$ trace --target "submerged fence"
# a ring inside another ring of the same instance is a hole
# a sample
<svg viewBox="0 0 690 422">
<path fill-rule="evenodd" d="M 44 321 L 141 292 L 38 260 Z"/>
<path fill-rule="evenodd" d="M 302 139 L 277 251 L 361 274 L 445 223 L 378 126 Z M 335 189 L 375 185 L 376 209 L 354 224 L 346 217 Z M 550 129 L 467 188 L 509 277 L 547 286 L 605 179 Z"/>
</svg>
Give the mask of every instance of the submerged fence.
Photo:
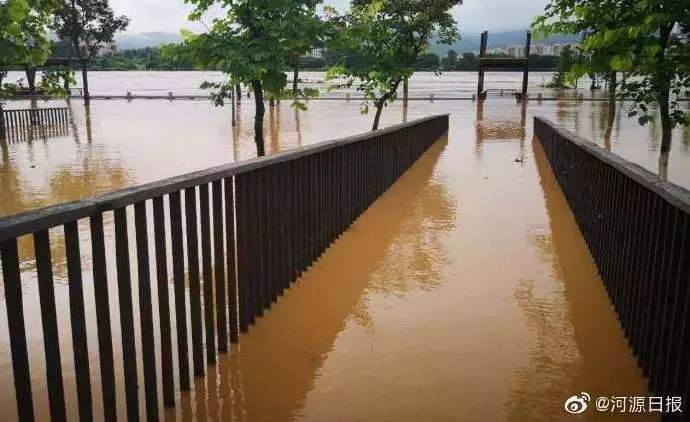
<svg viewBox="0 0 690 422">
<path fill-rule="evenodd" d="M 67 126 L 69 119 L 68 108 L 61 107 L 56 108 L 23 109 L 7 110 L 3 110 L 0 106 L 0 138 L 5 137 L 12 140 L 20 140 L 34 138 L 31 131 L 37 127 L 43 127 L 46 134 L 39 132 L 36 137 L 54 136 L 58 136 L 66 131 Z"/>
<path fill-rule="evenodd" d="M 546 119 L 535 117 L 535 133 L 543 146 L 554 173 L 563 191 L 601 275 L 629 342 L 649 382 L 650 390 L 661 395 L 683 396 L 684 412 L 687 412 L 690 386 L 690 191 L 660 179 L 646 170 L 557 127 Z"/>
<path fill-rule="evenodd" d="M 6 218 L 0 220 L 0 248 L 18 415 L 22 421 L 35 420 L 22 291 L 22 276 L 27 257 L 19 257 L 18 238 L 28 235 L 33 239 L 51 419 L 66 420 L 66 413 L 54 287 L 55 260 L 50 259 L 58 241 L 64 249 L 67 271 L 72 344 L 79 417 L 82 421 L 94 418 L 93 411 L 83 281 L 92 279 L 95 305 L 102 400 L 105 421 L 117 420 L 115 369 L 108 286 L 117 283 L 127 420 L 139 420 L 138 374 L 143 373 L 146 419 L 159 419 L 159 390 L 165 406 L 175 405 L 175 384 L 182 390 L 190 390 L 190 354 L 192 376 L 204 376 L 205 364 L 215 364 L 218 353 L 227 353 L 232 344 L 310 264 L 438 138 L 448 129 L 448 115 L 421 119 L 374 132 L 296 149 L 290 152 L 222 166 L 108 194 L 97 198 L 59 205 Z M 90 259 L 83 263 L 80 233 L 86 231 L 90 240 Z M 107 260 L 106 239 L 114 238 L 115 262 Z M 49 228 L 63 227 L 64 241 L 50 235 Z M 169 303 L 168 283 L 172 272 L 173 304 Z M 133 302 L 132 286 L 138 287 L 138 310 Z M 156 305 L 152 296 L 152 272 L 158 294 Z M 191 343 L 187 323 L 187 311 L 191 318 Z M 139 327 L 141 338 L 135 339 L 135 324 Z M 156 350 L 154 338 L 160 338 L 160 350 Z M 173 359 L 177 360 L 178 374 L 174 374 Z M 133 232 L 128 226 L 133 211 Z M 117 274 L 108 273 L 115 265 Z M 172 334 L 171 317 L 176 331 Z"/>
</svg>

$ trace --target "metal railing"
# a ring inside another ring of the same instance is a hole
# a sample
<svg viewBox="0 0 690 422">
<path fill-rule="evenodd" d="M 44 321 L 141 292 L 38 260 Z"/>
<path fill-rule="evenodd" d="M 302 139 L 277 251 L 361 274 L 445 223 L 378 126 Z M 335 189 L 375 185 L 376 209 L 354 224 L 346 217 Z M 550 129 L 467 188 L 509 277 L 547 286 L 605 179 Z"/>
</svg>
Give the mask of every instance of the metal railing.
<svg viewBox="0 0 690 422">
<path fill-rule="evenodd" d="M 97 198 L 68 203 L 0 219 L 0 247 L 17 407 L 20 421 L 35 420 L 23 305 L 21 264 L 27 263 L 19 256 L 18 239 L 26 234 L 33 238 L 51 419 L 66 420 L 66 412 L 53 276 L 55 262 L 51 260 L 51 228 L 63 226 L 67 273 L 72 341 L 79 419 L 92 420 L 93 414 L 83 283 L 92 275 L 104 420 L 117 420 L 115 371 L 108 285 L 116 282 L 119 306 L 126 413 L 129 421 L 139 419 L 138 365 L 143 365 L 145 412 L 148 419 L 159 419 L 159 388 L 166 406 L 175 406 L 175 383 L 182 390 L 190 390 L 190 345 L 193 376 L 204 376 L 205 362 L 215 364 L 218 353 L 225 353 L 276 298 L 374 201 L 448 129 L 448 115 L 422 119 L 373 132 L 300 148 L 281 154 L 234 163 L 115 192 Z M 79 237 L 86 227 L 90 238 L 90 261 L 84 264 Z M 115 262 L 107 260 L 105 237 L 114 238 Z M 158 294 L 156 307 L 152 305 L 152 271 Z M 177 356 L 173 356 L 171 316 L 174 320 Z M 141 355 L 137 356 L 135 325 L 139 325 Z M 169 267 L 172 273 L 173 307 L 169 302 Z M 138 310 L 134 307 L 132 289 L 138 287 Z M 187 311 L 191 317 L 191 345 L 188 332 Z M 133 210 L 133 233 L 127 230 Z M 178 374 L 174 374 L 173 357 L 178 361 Z M 117 270 L 115 277 L 106 270 L 114 265 Z M 114 227 L 104 224 L 105 218 L 114 220 Z M 154 337 L 160 338 L 160 350 L 156 350 Z"/>
<path fill-rule="evenodd" d="M 14 133 L 20 135 L 13 138 L 23 138 L 23 134 L 36 127 L 52 128 L 49 132 L 61 132 L 66 128 L 69 120 L 69 109 L 64 107 L 50 108 L 24 109 L 3 110 L 0 105 L 0 138 L 4 137 L 11 138 Z"/>
<path fill-rule="evenodd" d="M 601 276 L 624 331 L 644 373 L 649 379 L 650 390 L 661 395 L 683 396 L 687 405 L 690 388 L 690 192 L 678 186 L 663 180 L 654 174 L 560 128 L 544 118 L 534 117 L 535 133 L 544 149 L 556 178 L 562 189 Z"/>
</svg>

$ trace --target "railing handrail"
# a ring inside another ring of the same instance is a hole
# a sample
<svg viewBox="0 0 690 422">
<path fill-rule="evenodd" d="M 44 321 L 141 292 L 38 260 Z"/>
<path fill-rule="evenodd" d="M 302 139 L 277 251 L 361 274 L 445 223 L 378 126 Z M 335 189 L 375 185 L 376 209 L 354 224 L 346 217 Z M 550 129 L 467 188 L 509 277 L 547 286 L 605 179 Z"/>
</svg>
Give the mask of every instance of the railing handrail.
<svg viewBox="0 0 690 422">
<path fill-rule="evenodd" d="M 299 147 L 282 153 L 226 164 L 119 190 L 94 197 L 50 206 L 0 218 L 0 242 L 60 225 L 66 222 L 88 217 L 96 213 L 109 211 L 191 187 L 239 174 L 248 172 L 276 164 L 301 158 L 326 150 L 368 139 L 449 115 L 445 113 L 422 118 L 362 134 L 339 138 L 311 145 Z"/>
<path fill-rule="evenodd" d="M 648 171 L 562 129 L 543 118 L 535 118 L 535 133 L 582 236 L 587 245 L 593 261 L 633 353 L 648 382 L 649 392 L 687 398 L 690 388 L 685 377 L 689 370 L 686 350 L 690 337 L 687 325 L 690 291 L 687 281 L 690 270 L 690 192 L 653 174 Z"/>
<path fill-rule="evenodd" d="M 35 111 L 56 110 L 67 110 L 70 108 L 66 107 L 41 107 L 39 108 L 17 109 L 2 109 L 2 111 L 7 112 L 27 112 Z"/>
<path fill-rule="evenodd" d="M 587 139 L 577 135 L 561 126 L 556 124 L 547 118 L 542 116 L 535 116 L 534 118 L 549 126 L 560 135 L 564 138 L 567 139 L 602 161 L 610 165 L 619 171 L 660 196 L 671 204 L 685 212 L 690 214 L 690 190 L 661 178 L 643 167 L 633 162 L 627 160 L 614 153 L 610 152 Z"/>
</svg>

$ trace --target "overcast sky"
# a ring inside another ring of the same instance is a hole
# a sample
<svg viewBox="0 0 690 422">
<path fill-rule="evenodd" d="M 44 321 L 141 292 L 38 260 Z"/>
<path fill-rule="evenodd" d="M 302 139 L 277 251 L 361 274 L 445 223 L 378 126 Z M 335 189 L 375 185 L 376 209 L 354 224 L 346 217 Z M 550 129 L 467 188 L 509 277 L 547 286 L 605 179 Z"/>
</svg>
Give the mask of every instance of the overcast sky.
<svg viewBox="0 0 690 422">
<path fill-rule="evenodd" d="M 527 28 L 536 14 L 542 11 L 547 0 L 464 0 L 464 4 L 458 7 L 454 12 L 462 33 L 475 32 L 483 30 L 499 30 L 520 29 Z M 183 4 L 183 0 L 110 0 L 112 7 L 119 13 L 127 15 L 131 18 L 130 26 L 127 32 L 131 34 L 146 32 L 168 32 L 177 33 L 182 26 L 192 30 L 203 30 L 203 26 L 197 23 L 191 23 L 187 21 L 187 16 L 192 7 Z M 349 5 L 349 0 L 325 0 L 325 3 L 343 10 Z"/>
</svg>

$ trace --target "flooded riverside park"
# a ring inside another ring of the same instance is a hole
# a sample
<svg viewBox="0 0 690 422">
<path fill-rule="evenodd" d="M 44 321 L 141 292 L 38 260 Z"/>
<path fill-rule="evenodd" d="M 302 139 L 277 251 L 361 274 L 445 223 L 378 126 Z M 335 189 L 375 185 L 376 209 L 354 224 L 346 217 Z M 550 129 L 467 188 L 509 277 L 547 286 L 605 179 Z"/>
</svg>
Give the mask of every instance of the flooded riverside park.
<svg viewBox="0 0 690 422">
<path fill-rule="evenodd" d="M 207 366 L 206 376 L 195 378 L 190 392 L 181 392 L 175 381 L 176 408 L 160 408 L 165 420 L 310 421 L 454 421 L 549 421 L 575 418 L 564 411 L 564 400 L 583 391 L 598 396 L 649 396 L 647 381 L 630 348 L 588 247 L 533 128 L 534 116 L 542 116 L 673 183 L 690 189 L 690 131 L 676 128 L 666 168 L 659 169 L 659 124 L 654 120 L 645 128 L 626 116 L 626 102 L 617 102 L 613 111 L 608 101 L 557 93 L 538 87 L 551 73 L 530 73 L 530 101 L 517 102 L 511 95 L 491 95 L 483 101 L 442 99 L 446 97 L 468 97 L 476 85 L 475 73 L 448 73 L 417 73 L 411 80 L 409 105 L 394 101 L 382 114 L 382 127 L 439 114 L 449 114 L 449 129 L 322 254 L 225 354 L 218 354 L 218 363 Z M 65 133 L 2 143 L 0 166 L 0 217 L 94 196 L 232 162 L 255 158 L 253 99 L 245 97 L 236 103 L 237 126 L 231 127 L 230 107 L 214 108 L 208 100 L 121 99 L 93 100 L 88 108 L 75 98 L 69 104 L 69 123 Z M 305 111 L 292 108 L 287 100 L 267 108 L 265 123 L 266 152 L 272 155 L 369 131 L 373 115 L 361 115 L 359 99 L 334 99 L 348 93 L 323 90 L 323 98 L 310 100 Z M 27 235 L 18 240 L 31 379 L 37 420 L 50 418 L 33 241 Z M 196 73 L 130 72 L 92 72 L 92 95 L 146 94 L 144 89 L 193 96 L 200 81 L 210 77 Z M 57 243 L 51 246 L 60 345 L 68 421 L 78 418 L 65 247 Z M 80 221 L 86 321 L 94 412 L 101 415 L 103 405 L 98 374 L 99 361 L 88 221 Z M 109 283 L 118 415 L 125 417 L 124 373 L 117 286 Z M 8 326 L 0 323 L 0 379 L 7 381 L 0 393 L 3 421 L 16 418 Z M 516 89 L 521 78 L 496 72 L 486 78 L 494 88 Z M 115 258 L 112 215 L 104 214 L 106 257 Z M 620 414 L 591 412 L 579 416 L 585 420 L 619 420 Z M 138 303 L 137 266 L 132 264 L 133 302 Z M 303 77 L 318 84 L 324 74 L 306 71 Z M 39 107 L 64 106 L 64 101 L 39 101 Z M 31 107 L 27 102 L 8 102 L 5 109 Z M 0 300 L 0 321 L 7 321 L 7 304 Z M 135 325 L 138 355 L 141 351 L 141 328 Z M 50 230 L 52 238 L 64 238 L 62 227 Z M 659 420 L 657 414 L 641 414 L 636 420 Z M 116 267 L 108 265 L 108 280 L 116 280 Z M 130 221 L 130 250 L 134 250 L 134 226 Z M 152 295 L 157 298 L 157 283 L 151 283 Z M 160 337 L 153 338 L 159 353 Z M 533 99 L 541 91 L 544 101 Z"/>
</svg>

